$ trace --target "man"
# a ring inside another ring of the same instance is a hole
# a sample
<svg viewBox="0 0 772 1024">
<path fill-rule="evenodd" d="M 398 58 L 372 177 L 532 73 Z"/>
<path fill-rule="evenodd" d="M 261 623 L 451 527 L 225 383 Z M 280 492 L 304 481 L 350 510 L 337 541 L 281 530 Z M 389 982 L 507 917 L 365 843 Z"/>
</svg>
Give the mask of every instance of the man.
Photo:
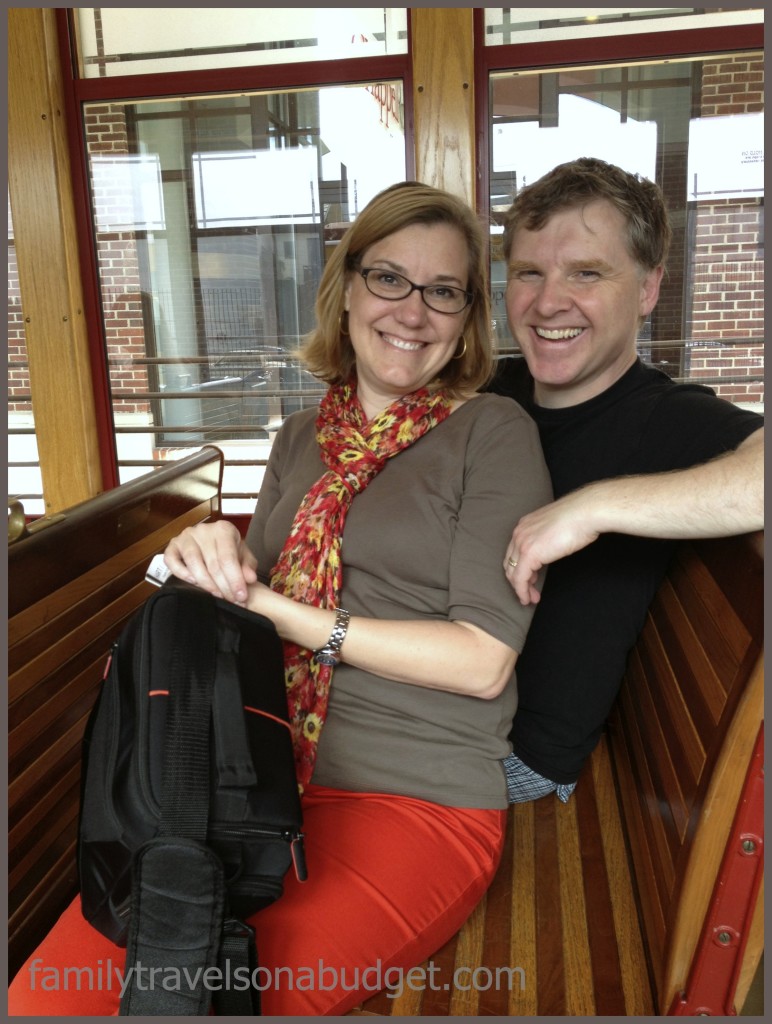
<svg viewBox="0 0 772 1024">
<path fill-rule="evenodd" d="M 511 803 L 553 793 L 567 801 L 585 761 L 599 739 L 650 602 L 665 571 L 676 539 L 740 534 L 763 527 L 763 418 L 717 398 L 711 388 L 675 384 L 661 371 L 642 365 L 635 352 L 638 329 L 657 302 L 671 233 L 660 188 L 598 159 L 585 158 L 560 166 L 520 192 L 508 214 L 503 239 L 508 271 L 506 302 L 510 328 L 525 358 L 502 360 L 490 389 L 518 400 L 537 421 L 556 500 L 522 519 L 516 526 L 503 566 L 522 603 L 539 602 L 517 669 L 519 701 L 511 735 L 513 754 L 504 761 Z M 541 597 L 534 586 L 540 568 L 550 565 Z"/>
</svg>

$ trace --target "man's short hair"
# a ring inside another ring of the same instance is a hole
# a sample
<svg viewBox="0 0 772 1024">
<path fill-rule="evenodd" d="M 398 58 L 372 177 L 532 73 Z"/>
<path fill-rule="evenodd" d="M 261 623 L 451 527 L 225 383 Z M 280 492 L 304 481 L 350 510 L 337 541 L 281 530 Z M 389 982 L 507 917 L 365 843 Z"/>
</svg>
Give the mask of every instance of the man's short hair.
<svg viewBox="0 0 772 1024">
<path fill-rule="evenodd" d="M 503 242 L 505 258 L 509 258 L 515 232 L 521 228 L 534 231 L 542 228 L 556 212 L 604 199 L 612 204 L 625 219 L 628 229 L 628 243 L 631 256 L 647 271 L 665 265 L 671 238 L 671 230 L 663 193 L 657 184 L 639 175 L 632 174 L 617 166 L 596 158 L 584 157 L 558 166 L 519 192 L 506 215 Z"/>
</svg>

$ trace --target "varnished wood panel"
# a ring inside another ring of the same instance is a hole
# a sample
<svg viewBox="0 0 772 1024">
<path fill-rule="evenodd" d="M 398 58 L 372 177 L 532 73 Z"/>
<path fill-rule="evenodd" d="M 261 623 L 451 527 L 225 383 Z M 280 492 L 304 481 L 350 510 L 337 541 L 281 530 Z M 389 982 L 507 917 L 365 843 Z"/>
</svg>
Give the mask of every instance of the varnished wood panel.
<svg viewBox="0 0 772 1024">
<path fill-rule="evenodd" d="M 538 1014 L 538 991 L 541 972 L 537 957 L 537 925 L 535 893 L 540 880 L 535 854 L 535 804 L 513 805 L 510 814 L 513 831 L 513 858 L 503 863 L 503 871 L 512 873 L 511 964 L 524 972 L 524 985 L 512 986 L 509 996 L 509 1013 L 513 1016 L 529 1016 Z"/>
<path fill-rule="evenodd" d="M 618 794 L 613 773 L 610 769 L 606 736 L 602 736 L 599 746 L 599 754 L 590 761 L 595 790 L 598 816 L 609 880 L 609 888 L 614 897 L 611 902 L 626 1011 L 628 1016 L 644 1016 L 653 1013 L 652 986 L 646 949 L 638 916 L 637 891 L 626 883 L 630 863 Z"/>
<path fill-rule="evenodd" d="M 599 815 L 592 772 L 585 772 L 582 786 L 577 788 L 576 794 L 578 807 L 579 837 L 583 865 L 585 914 L 590 941 L 589 945 L 595 1010 L 595 1014 L 603 1016 L 625 1014 L 624 992 L 621 979 L 621 969 L 611 899 L 597 897 L 610 893 L 609 877 L 599 824 Z M 578 1012 L 571 1010 L 573 1016 Z"/>
<path fill-rule="evenodd" d="M 677 597 L 670 581 L 666 581 L 660 589 L 657 601 L 653 604 L 651 614 L 662 642 L 667 648 L 670 663 L 681 690 L 687 692 L 687 699 L 699 731 L 703 734 L 716 726 L 723 712 L 726 702 L 726 692 L 717 675 L 715 668 L 688 617 L 685 609 Z"/>
<path fill-rule="evenodd" d="M 508 819 L 501 865 L 488 891 L 486 905 L 497 908 L 495 913 L 485 915 L 483 949 L 480 963 L 494 978 L 496 971 L 511 964 L 513 917 L 513 884 L 512 873 L 507 867 L 513 863 L 514 831 L 511 814 Z M 493 985 L 478 993 L 476 1015 L 481 1016 L 507 1016 L 509 1011 L 509 986 Z"/>
<path fill-rule="evenodd" d="M 8 157 L 9 185 L 36 434 L 38 438 L 45 507 L 49 514 L 99 494 L 102 484 L 93 393 L 77 247 L 78 234 L 73 203 L 54 8 L 8 8 Z"/>
<path fill-rule="evenodd" d="M 166 463 L 163 467 L 92 499 L 95 504 L 79 505 L 66 509 L 62 517 L 48 525 L 43 521 L 36 523 L 34 533 L 10 545 L 8 552 L 9 580 L 8 615 L 12 618 L 10 642 L 15 642 L 32 621 L 39 625 L 41 620 L 31 611 L 16 621 L 15 617 L 28 610 L 41 598 L 49 599 L 63 586 L 73 586 L 78 599 L 83 598 L 88 588 L 103 584 L 110 577 L 103 564 L 118 555 L 129 562 L 133 543 L 140 543 L 145 550 L 148 537 L 155 531 L 164 529 L 171 520 L 193 513 L 200 504 L 199 519 L 213 513 L 221 482 L 223 456 L 215 446 L 206 446 L 198 452 L 180 461 Z M 83 520 L 93 516 L 101 527 L 85 534 Z M 15 572 L 15 565 L 23 560 L 25 572 Z M 101 573 L 101 578 L 85 576 L 91 569 Z M 65 605 L 57 608 L 57 613 L 64 610 Z M 59 557 L 66 550 L 67 558 Z"/>
<path fill-rule="evenodd" d="M 660 1013 L 666 1011 L 676 991 L 686 988 L 689 968 L 708 907 L 751 750 L 762 718 L 760 671 L 754 675 L 754 662 L 761 650 L 762 562 L 752 538 L 733 538 L 727 543 L 736 561 L 736 573 L 729 573 L 724 541 L 681 546 L 667 582 L 659 593 L 630 662 L 610 734 L 617 768 L 649 949 L 654 951 L 653 961 Z M 676 834 L 668 832 L 668 853 L 662 847 L 662 828 L 668 807 L 679 825 Z M 670 864 L 671 882 L 664 886 L 659 875 Z M 676 771 L 664 770 L 669 758 Z"/>
<path fill-rule="evenodd" d="M 572 800 L 565 806 L 554 804 L 557 829 L 560 876 L 560 901 L 562 907 L 569 908 L 569 912 L 562 914 L 562 954 L 566 993 L 566 1005 L 572 1016 L 591 1016 L 596 1010 L 592 946 L 595 939 L 593 925 L 585 912 L 583 903 L 588 899 L 583 874 L 583 855 L 587 850 L 579 830 L 577 802 Z"/>
<path fill-rule="evenodd" d="M 413 43 L 413 87 L 416 151 L 416 176 L 418 180 L 448 190 L 475 206 L 474 129 L 473 8 L 411 8 Z"/>
</svg>

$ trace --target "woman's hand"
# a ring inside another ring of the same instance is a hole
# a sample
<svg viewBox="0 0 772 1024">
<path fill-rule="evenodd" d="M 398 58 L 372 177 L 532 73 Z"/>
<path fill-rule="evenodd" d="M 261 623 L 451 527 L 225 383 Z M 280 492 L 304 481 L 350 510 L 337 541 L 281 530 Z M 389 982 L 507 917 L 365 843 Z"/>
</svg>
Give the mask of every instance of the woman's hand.
<svg viewBox="0 0 772 1024">
<path fill-rule="evenodd" d="M 164 553 L 164 560 L 174 575 L 207 591 L 216 596 L 244 606 L 247 602 L 249 586 L 257 581 L 257 560 L 242 539 L 238 530 L 232 523 L 222 520 L 212 523 L 203 523 L 187 528 L 169 543 Z"/>
</svg>

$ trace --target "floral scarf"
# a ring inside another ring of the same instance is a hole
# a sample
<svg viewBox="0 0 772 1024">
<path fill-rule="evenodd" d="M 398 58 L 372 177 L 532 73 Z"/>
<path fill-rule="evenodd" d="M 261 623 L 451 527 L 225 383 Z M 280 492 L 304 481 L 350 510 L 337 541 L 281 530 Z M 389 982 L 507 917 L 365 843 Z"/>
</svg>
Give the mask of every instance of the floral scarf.
<svg viewBox="0 0 772 1024">
<path fill-rule="evenodd" d="M 353 383 L 331 386 L 321 401 L 316 424 L 318 445 L 327 469 L 306 495 L 299 507 L 283 549 L 271 574 L 271 588 L 304 604 L 337 609 L 342 586 L 341 546 L 346 516 L 353 499 L 380 472 L 387 460 L 422 437 L 427 431 L 444 420 L 451 413 L 451 400 L 443 389 L 432 393 L 425 387 L 394 402 L 368 424 Z M 311 777 L 320 732 L 326 717 L 332 667 L 319 664 L 309 650 L 285 640 L 285 676 L 298 780 L 301 792 Z"/>
</svg>

